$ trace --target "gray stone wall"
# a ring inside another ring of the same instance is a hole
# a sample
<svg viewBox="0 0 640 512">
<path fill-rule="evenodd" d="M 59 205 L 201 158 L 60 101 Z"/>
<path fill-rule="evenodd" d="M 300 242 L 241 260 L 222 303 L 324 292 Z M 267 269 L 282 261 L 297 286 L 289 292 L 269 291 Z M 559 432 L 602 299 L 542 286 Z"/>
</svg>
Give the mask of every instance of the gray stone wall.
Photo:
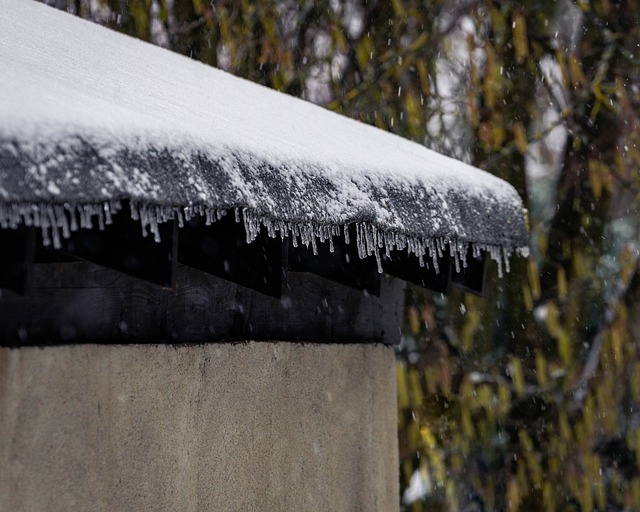
<svg viewBox="0 0 640 512">
<path fill-rule="evenodd" d="M 230 511 L 398 511 L 396 394 L 393 350 L 387 346 L 249 342 L 190 346 L 146 345 L 84 345 L 37 348 L 0 348 L 0 511 L 127 511 L 131 510 Z"/>
</svg>

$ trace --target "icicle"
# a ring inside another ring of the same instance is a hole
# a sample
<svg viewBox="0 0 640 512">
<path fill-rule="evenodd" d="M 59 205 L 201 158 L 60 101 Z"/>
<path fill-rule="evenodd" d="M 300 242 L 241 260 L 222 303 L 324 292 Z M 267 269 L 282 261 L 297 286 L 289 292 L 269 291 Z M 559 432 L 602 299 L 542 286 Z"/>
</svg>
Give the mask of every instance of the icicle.
<svg viewBox="0 0 640 512">
<path fill-rule="evenodd" d="M 113 221 L 112 218 L 112 212 L 110 203 L 105 202 L 102 206 L 103 206 L 102 211 L 103 209 L 104 221 L 105 225 L 111 225 Z"/>
<path fill-rule="evenodd" d="M 173 220 L 180 211 L 178 208 L 171 206 L 162 206 L 158 205 L 154 206 L 132 202 L 131 205 L 131 219 L 140 221 L 142 236 L 146 237 L 149 233 L 153 234 L 155 241 L 160 243 L 161 239 L 159 228 L 160 224 Z M 106 210 L 96 210 L 100 227 L 100 229 L 104 229 Z M 119 205 L 113 204 L 109 208 L 119 209 Z"/>
<path fill-rule="evenodd" d="M 396 237 L 396 249 L 400 251 L 405 250 L 408 246 L 408 238 L 405 234 L 399 233 Z"/>
<path fill-rule="evenodd" d="M 138 210 L 139 214 L 139 218 L 141 226 L 142 232 L 142 236 L 147 238 L 148 234 L 147 229 L 148 221 L 147 216 L 147 212 L 146 208 L 142 205 L 141 205 Z"/>
<path fill-rule="evenodd" d="M 362 222 L 360 223 L 356 223 L 356 232 L 357 236 L 356 240 L 359 258 L 363 259 L 372 255 L 376 258 L 378 272 L 383 273 L 380 252 L 379 248 L 382 248 L 383 244 L 377 228 L 369 223 Z"/>
<path fill-rule="evenodd" d="M 385 256 L 390 257 L 391 248 L 393 243 L 391 235 L 387 233 L 384 233 L 383 240 L 384 238 L 384 242 Z"/>
<path fill-rule="evenodd" d="M 99 229 L 100 231 L 104 231 L 105 227 L 105 221 L 104 210 L 97 207 L 94 207 L 94 211 L 98 218 L 98 223 Z"/>
<path fill-rule="evenodd" d="M 301 225 L 299 226 L 300 230 L 301 240 L 303 244 L 304 245 L 308 248 L 311 243 L 311 241 L 313 238 L 313 230 L 307 225 Z"/>
<path fill-rule="evenodd" d="M 245 230 L 246 240 L 247 243 L 249 243 L 253 240 L 252 235 L 251 223 L 249 221 L 246 209 L 243 209 L 243 218 Z"/>
<path fill-rule="evenodd" d="M 89 229 L 93 228 L 91 219 L 90 212 L 87 205 L 82 205 L 80 211 L 80 224 L 81 228 L 85 229 Z"/>
<path fill-rule="evenodd" d="M 266 227 L 268 236 L 271 238 L 275 238 L 276 237 L 275 226 L 274 222 L 269 219 L 261 219 L 261 223 Z"/>
<path fill-rule="evenodd" d="M 31 211 L 32 217 L 32 225 L 36 227 L 42 226 L 40 221 L 41 219 L 41 214 L 40 209 L 38 206 L 34 205 Z"/>
<path fill-rule="evenodd" d="M 60 246 L 60 241 L 56 235 L 55 228 L 55 218 L 52 206 L 48 204 L 43 207 L 44 209 L 40 218 L 41 226 L 43 230 L 46 230 L 49 241 L 49 245 L 53 245 L 57 250 L 56 243 L 57 241 Z"/>
<path fill-rule="evenodd" d="M 6 229 L 10 227 L 11 221 L 10 221 L 12 214 L 12 207 L 8 207 L 3 204 L 0 204 L 0 227 Z"/>
<path fill-rule="evenodd" d="M 258 235 L 260 231 L 260 220 L 254 215 L 245 207 L 243 210 L 243 216 L 247 243 L 250 243 L 254 241 Z"/>
<path fill-rule="evenodd" d="M 12 205 L 6 206 L 3 205 L 0 211 L 0 227 L 5 229 L 9 228 L 13 228 L 14 220 L 17 214 L 17 209 L 16 205 Z M 31 225 L 32 221 L 30 214 L 30 210 L 24 211 L 24 221 L 26 225 Z"/>
<path fill-rule="evenodd" d="M 367 255 L 372 254 L 375 249 L 377 245 L 376 235 L 375 231 L 371 228 L 372 229 L 367 229 L 368 226 L 365 225 L 365 239 L 367 244 L 366 249 Z"/>
<path fill-rule="evenodd" d="M 34 216 L 39 208 L 35 205 L 20 206 L 14 205 L 7 211 L 10 216 L 7 220 L 10 228 L 15 228 L 22 222 L 29 227 L 35 226 Z"/>
<path fill-rule="evenodd" d="M 468 252 L 468 247 L 469 249 L 468 243 L 464 242 L 464 243 L 460 242 L 459 244 L 461 258 L 462 260 L 462 265 L 465 270 L 468 266 L 468 262 L 467 258 Z"/>
<path fill-rule="evenodd" d="M 363 237 L 363 252 L 366 256 L 370 256 L 371 252 L 370 248 L 372 244 L 373 246 L 371 234 L 367 228 L 367 224 L 363 223 L 362 227 Z"/>
<path fill-rule="evenodd" d="M 68 213 L 70 221 L 70 231 L 72 232 L 76 232 L 79 230 L 79 226 L 77 218 L 77 208 L 79 208 L 75 205 L 67 205 L 68 209 Z"/>
<path fill-rule="evenodd" d="M 178 222 L 178 226 L 179 228 L 183 228 L 185 223 L 184 221 L 184 217 L 182 212 L 180 209 L 176 209 L 176 214 Z"/>
<path fill-rule="evenodd" d="M 440 270 L 438 260 L 438 252 L 436 247 L 437 243 L 436 239 L 431 239 L 427 241 L 427 245 L 428 251 L 431 256 L 435 272 L 439 274 Z"/>
<path fill-rule="evenodd" d="M 139 209 L 140 205 L 137 203 L 132 201 L 130 204 L 130 212 L 132 220 L 137 221 L 141 220 Z"/>
<path fill-rule="evenodd" d="M 61 238 L 61 224 L 63 219 L 65 219 L 63 212 L 62 215 L 62 219 L 58 215 L 57 207 L 50 205 L 47 209 L 47 215 L 49 219 L 51 226 L 51 230 L 53 241 L 53 245 L 55 249 L 59 249 L 62 247 Z"/>
<path fill-rule="evenodd" d="M 510 253 L 507 248 L 503 246 L 502 249 L 503 255 L 503 259 L 505 263 L 505 268 L 507 273 L 510 273 Z"/>
<path fill-rule="evenodd" d="M 51 246 L 51 239 L 49 235 L 49 232 L 47 227 L 41 226 L 42 239 L 42 243 L 44 247 L 48 247 Z"/>
<path fill-rule="evenodd" d="M 364 226 L 360 223 L 356 223 L 356 241 L 359 259 L 363 259 L 367 256 L 366 249 L 366 238 L 364 232 Z"/>
<path fill-rule="evenodd" d="M 52 245 L 53 232 L 50 233 L 52 223 L 49 214 L 50 205 L 45 205 L 42 207 L 44 210 L 39 217 L 39 224 L 42 231 L 43 241 L 43 245 L 48 246 Z"/>
<path fill-rule="evenodd" d="M 496 261 L 498 268 L 498 274 L 499 278 L 503 278 L 503 267 L 502 256 L 501 252 L 498 248 L 494 246 L 490 246 L 489 249 L 489 253 L 491 257 L 494 261 Z"/>
<path fill-rule="evenodd" d="M 62 234 L 63 238 L 68 239 L 70 236 L 70 228 L 69 224 L 65 210 L 65 205 L 56 205 L 55 208 L 56 225 L 62 229 Z"/>
<path fill-rule="evenodd" d="M 118 212 L 122 210 L 122 204 L 120 200 L 111 200 L 110 202 L 109 200 L 109 205 L 112 216 L 113 215 L 117 214 Z"/>
<path fill-rule="evenodd" d="M 453 258 L 454 262 L 455 271 L 456 273 L 460 273 L 461 271 L 461 267 L 459 255 L 459 251 L 457 241 L 450 241 L 449 244 L 450 251 L 450 256 Z"/>
<path fill-rule="evenodd" d="M 162 211 L 160 207 L 156 207 L 152 213 L 151 211 L 150 220 L 150 229 L 154 237 L 154 241 L 158 244 L 161 240 L 159 230 L 159 224 L 162 220 Z"/>
</svg>

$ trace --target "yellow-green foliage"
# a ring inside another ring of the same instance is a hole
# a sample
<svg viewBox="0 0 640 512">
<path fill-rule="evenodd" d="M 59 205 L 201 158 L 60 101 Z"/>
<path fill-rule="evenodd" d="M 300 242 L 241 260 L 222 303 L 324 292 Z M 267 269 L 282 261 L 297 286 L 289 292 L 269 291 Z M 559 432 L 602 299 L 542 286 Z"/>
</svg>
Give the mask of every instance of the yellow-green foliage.
<svg viewBox="0 0 640 512">
<path fill-rule="evenodd" d="M 581 2 L 580 37 L 576 47 L 555 43 L 553 2 L 510 3 L 487 2 L 488 10 L 477 14 L 478 34 L 466 42 L 483 53 L 485 61 L 469 65 L 467 102 L 470 121 L 475 133 L 475 162 L 497 173 L 517 186 L 531 211 L 532 258 L 515 264 L 511 274 L 501 282 L 490 270 L 486 297 L 481 299 L 456 291 L 444 303 L 439 295 L 411 289 L 408 295 L 410 307 L 405 331 L 422 349 L 421 357 L 411 359 L 424 376 L 424 402 L 410 404 L 419 424 L 428 426 L 429 437 L 409 446 L 401 455 L 434 482 L 435 468 L 430 457 L 416 457 L 413 452 L 434 451 L 455 491 L 446 493 L 432 486 L 419 507 L 407 504 L 406 509 L 460 510 L 640 510 L 640 354 L 637 348 L 640 335 L 637 234 L 620 241 L 615 234 L 616 222 L 637 233 L 640 183 L 640 74 L 640 23 L 638 2 L 593 2 Z M 545 154 L 530 149 L 548 134 L 540 129 L 539 117 L 545 101 L 557 101 L 538 66 L 544 56 L 556 65 L 565 90 L 557 125 L 568 128 L 568 148 L 557 156 L 558 180 L 550 190 L 552 210 L 541 211 L 535 202 L 536 184 L 524 180 L 525 158 L 539 158 Z M 423 309 L 435 310 L 441 324 L 427 326 L 410 318 Z M 397 367 L 399 382 L 413 369 L 405 362 Z M 447 410 L 433 405 L 447 402 Z"/>
</svg>

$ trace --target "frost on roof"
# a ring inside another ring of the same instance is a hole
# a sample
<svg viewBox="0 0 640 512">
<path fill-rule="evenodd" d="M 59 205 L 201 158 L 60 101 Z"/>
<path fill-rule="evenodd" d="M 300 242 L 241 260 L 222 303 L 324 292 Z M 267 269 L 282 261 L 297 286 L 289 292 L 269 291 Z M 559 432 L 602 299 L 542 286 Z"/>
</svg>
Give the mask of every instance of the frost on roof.
<svg viewBox="0 0 640 512">
<path fill-rule="evenodd" d="M 485 249 L 498 261 L 515 251 L 526 252 L 527 240 L 525 213 L 516 189 L 496 177 L 401 138 L 77 18 L 32 1 L 6 0 L 0 25 L 0 226 L 4 228 L 25 224 L 40 226 L 55 245 L 73 229 L 109 222 L 124 200 L 131 202 L 131 215 L 158 237 L 158 223 L 202 213 L 210 222 L 232 210 L 245 225 L 249 242 L 264 225 L 272 236 L 289 236 L 310 245 L 348 235 L 347 225 L 356 224 L 359 255 L 379 257 L 380 250 L 406 250 L 434 261 L 446 249 L 463 266 L 468 247 L 475 253 Z"/>
</svg>

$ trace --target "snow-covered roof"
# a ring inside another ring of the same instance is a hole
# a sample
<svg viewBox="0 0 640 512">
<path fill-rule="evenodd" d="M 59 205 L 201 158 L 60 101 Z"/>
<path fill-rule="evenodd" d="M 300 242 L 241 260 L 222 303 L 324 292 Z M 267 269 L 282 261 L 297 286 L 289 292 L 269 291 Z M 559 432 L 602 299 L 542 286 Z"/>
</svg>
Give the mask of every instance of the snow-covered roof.
<svg viewBox="0 0 640 512">
<path fill-rule="evenodd" d="M 4 228 L 25 224 L 39 226 L 55 245 L 72 230 L 110 221 L 125 200 L 131 204 L 131 214 L 157 237 L 159 223 L 200 213 L 212 221 L 230 211 L 244 221 L 248 242 L 265 225 L 272 236 L 293 236 L 305 244 L 348 235 L 347 225 L 356 224 L 359 254 L 363 257 L 387 250 L 405 249 L 435 259 L 444 249 L 463 260 L 470 246 L 475 254 L 484 249 L 499 261 L 513 251 L 527 251 L 526 217 L 520 197 L 511 185 L 487 173 L 406 140 L 189 59 L 29 0 L 2 0 L 0 20 L 0 226 Z"/>
</svg>

